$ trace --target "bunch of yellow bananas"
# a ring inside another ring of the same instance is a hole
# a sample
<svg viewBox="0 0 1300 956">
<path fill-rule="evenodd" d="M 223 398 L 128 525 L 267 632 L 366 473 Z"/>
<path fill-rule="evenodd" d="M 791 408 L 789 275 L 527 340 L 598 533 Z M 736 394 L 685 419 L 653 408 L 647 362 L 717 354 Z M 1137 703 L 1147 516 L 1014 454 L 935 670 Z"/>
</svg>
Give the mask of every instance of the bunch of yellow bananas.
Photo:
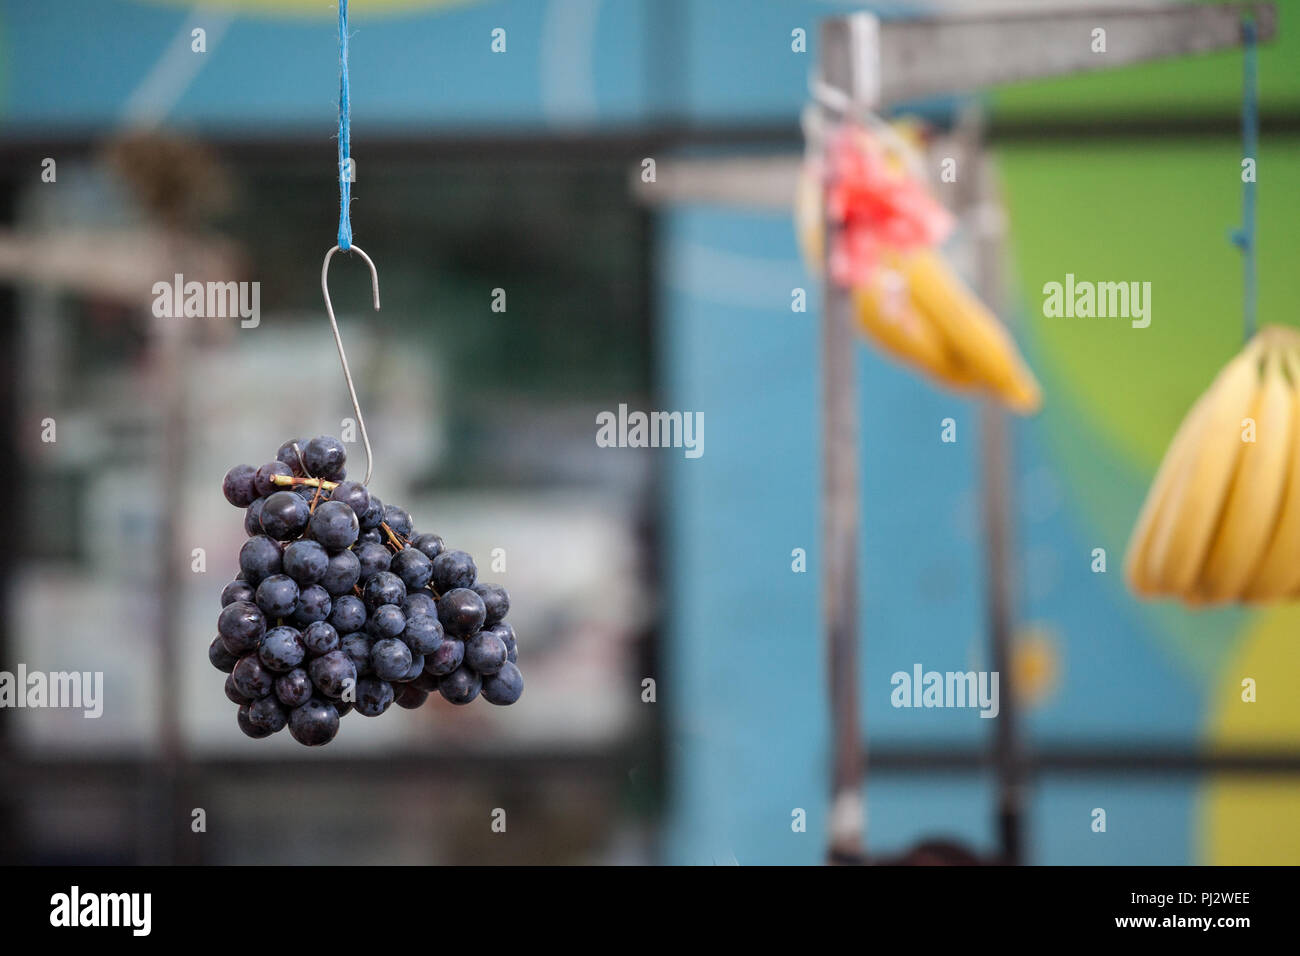
<svg viewBox="0 0 1300 956">
<path fill-rule="evenodd" d="M 1193 605 L 1235 601 L 1262 602 L 1300 596 L 1300 332 L 1272 325 L 1261 330 L 1220 373 L 1184 419 L 1167 450 L 1133 532 L 1126 561 L 1128 583 L 1138 595 L 1175 597 Z"/>
<path fill-rule="evenodd" d="M 898 256 L 878 270 L 870 285 L 852 290 L 858 328 L 886 351 L 944 385 L 959 390 L 985 389 L 1013 410 L 1025 415 L 1037 411 L 1042 401 L 1037 381 L 1022 359 L 1009 333 L 990 311 L 975 297 L 936 251 L 928 249 Z"/>
<path fill-rule="evenodd" d="M 995 396 L 1014 411 L 1025 415 L 1039 410 L 1042 391 L 1005 327 L 966 286 L 936 250 L 926 250 L 886 253 L 869 283 L 852 290 L 858 330 L 881 349 L 944 386 L 960 391 L 982 390 Z M 797 231 L 807 264 L 812 271 L 820 272 L 823 252 L 820 187 L 815 177 L 806 173 L 801 179 L 796 200 Z"/>
</svg>

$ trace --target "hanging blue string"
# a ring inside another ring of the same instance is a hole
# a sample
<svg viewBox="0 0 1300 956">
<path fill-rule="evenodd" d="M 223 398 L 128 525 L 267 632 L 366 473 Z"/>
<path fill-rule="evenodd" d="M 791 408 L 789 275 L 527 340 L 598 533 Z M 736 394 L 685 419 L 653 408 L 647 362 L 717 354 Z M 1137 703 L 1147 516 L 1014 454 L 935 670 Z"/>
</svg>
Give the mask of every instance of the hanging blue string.
<svg viewBox="0 0 1300 956">
<path fill-rule="evenodd" d="M 1254 20 L 1247 18 L 1242 23 L 1243 49 L 1243 84 L 1242 127 L 1243 159 L 1250 159 L 1253 173 L 1243 184 L 1243 218 L 1241 227 L 1233 232 L 1232 241 L 1243 253 L 1243 315 L 1244 337 L 1247 341 L 1254 335 L 1257 322 L 1256 210 L 1256 182 L 1258 167 L 1258 150 L 1259 128 L 1257 80 L 1257 32 Z"/>
<path fill-rule="evenodd" d="M 342 251 L 347 251 L 351 248 L 352 238 L 350 219 L 350 107 L 348 61 L 347 0 L 339 0 L 339 29 L 340 87 L 338 131 L 339 178 L 340 190 L 340 206 L 338 236 L 337 244 Z"/>
</svg>

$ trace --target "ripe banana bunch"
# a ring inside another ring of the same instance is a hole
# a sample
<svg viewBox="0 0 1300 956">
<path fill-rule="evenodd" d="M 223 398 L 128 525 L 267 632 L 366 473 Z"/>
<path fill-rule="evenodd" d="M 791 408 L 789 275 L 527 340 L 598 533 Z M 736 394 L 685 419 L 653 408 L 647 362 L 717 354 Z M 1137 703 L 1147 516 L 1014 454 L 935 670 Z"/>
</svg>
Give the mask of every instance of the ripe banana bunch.
<svg viewBox="0 0 1300 956">
<path fill-rule="evenodd" d="M 960 391 L 990 392 L 1016 413 L 1031 414 L 1041 406 L 1041 390 L 1005 327 L 966 286 L 937 251 L 927 248 L 912 252 L 892 251 L 883 255 L 869 282 L 853 288 L 854 313 L 859 331 L 887 353 L 944 386 Z M 815 177 L 805 171 L 796 195 L 796 224 L 802 250 L 810 270 L 821 273 L 823 249 L 820 187 Z"/>
<path fill-rule="evenodd" d="M 1126 576 L 1134 592 L 1145 597 L 1174 597 L 1195 606 L 1228 602 L 1267 602 L 1300 596 L 1300 386 L 1300 331 L 1272 325 L 1261 330 L 1221 372 L 1184 419 L 1167 450 L 1134 529 L 1126 560 Z"/>
<path fill-rule="evenodd" d="M 929 249 L 899 255 L 881 265 L 869 285 L 853 289 L 854 312 L 860 331 L 893 356 L 943 384 L 956 390 L 984 390 L 996 396 L 1009 408 L 1021 414 L 1035 413 L 1041 405 L 1041 390 L 1007 330 L 956 275 L 937 251 Z"/>
</svg>

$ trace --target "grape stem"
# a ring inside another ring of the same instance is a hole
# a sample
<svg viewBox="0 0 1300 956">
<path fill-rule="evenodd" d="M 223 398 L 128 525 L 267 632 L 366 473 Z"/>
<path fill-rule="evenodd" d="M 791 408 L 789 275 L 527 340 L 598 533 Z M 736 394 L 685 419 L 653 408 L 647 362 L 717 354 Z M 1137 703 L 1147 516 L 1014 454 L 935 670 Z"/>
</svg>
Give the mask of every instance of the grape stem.
<svg viewBox="0 0 1300 956">
<path fill-rule="evenodd" d="M 388 542 L 395 552 L 403 550 L 406 546 L 399 537 L 386 522 L 381 522 L 380 529 L 385 533 L 388 538 Z"/>
<path fill-rule="evenodd" d="M 319 489 L 332 490 L 340 483 L 312 477 L 300 477 L 289 475 L 272 475 L 271 480 L 273 484 L 286 487 L 300 485 L 315 487 Z"/>
<path fill-rule="evenodd" d="M 312 512 L 319 498 L 320 489 L 332 490 L 338 486 L 337 482 L 311 477 L 301 477 L 289 475 L 272 475 L 271 480 L 273 484 L 284 487 L 303 485 L 317 488 L 317 494 L 311 503 Z M 381 522 L 380 528 L 388 538 L 387 544 L 395 551 L 400 551 L 409 545 L 409 541 L 396 534 L 386 522 Z"/>
</svg>

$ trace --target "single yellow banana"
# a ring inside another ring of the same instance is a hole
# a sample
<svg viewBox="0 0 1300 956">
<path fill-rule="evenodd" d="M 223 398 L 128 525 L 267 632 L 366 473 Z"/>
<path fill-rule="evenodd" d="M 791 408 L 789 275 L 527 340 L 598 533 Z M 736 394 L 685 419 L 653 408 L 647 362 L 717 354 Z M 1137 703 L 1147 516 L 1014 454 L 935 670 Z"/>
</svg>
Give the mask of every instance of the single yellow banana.
<svg viewBox="0 0 1300 956">
<path fill-rule="evenodd" d="M 1210 400 L 1203 416 L 1199 416 L 1193 446 L 1187 459 L 1175 475 L 1167 507 L 1162 507 L 1159 521 L 1151 534 L 1149 559 L 1155 575 L 1152 582 L 1156 592 L 1194 599 L 1194 588 L 1224 508 L 1226 496 L 1243 448 L 1243 420 L 1250 417 L 1260 385 L 1259 364 L 1261 340 L 1258 336 L 1222 370 L 1210 387 Z"/>
<path fill-rule="evenodd" d="M 1035 412 L 1041 404 L 1041 392 L 1037 382 L 1021 358 L 1014 341 L 1003 325 L 964 284 L 935 250 L 923 250 L 908 257 L 905 269 L 913 300 L 919 310 L 930 319 L 962 362 L 1012 409 L 1023 414 Z"/>
<path fill-rule="evenodd" d="M 1139 596 L 1153 596 L 1158 595 L 1162 569 L 1154 563 L 1151 542 L 1156 527 L 1160 525 L 1171 506 L 1174 489 L 1185 470 L 1200 434 L 1200 424 L 1210 403 L 1210 392 L 1206 391 L 1197 401 L 1180 425 L 1162 459 L 1143 506 L 1131 537 L 1125 561 L 1126 576 L 1130 586 Z"/>
<path fill-rule="evenodd" d="M 1271 344 L 1265 346 L 1261 385 L 1253 408 L 1254 441 L 1243 445 L 1221 517 L 1195 589 L 1197 597 L 1212 604 L 1241 598 L 1271 541 L 1287 484 L 1292 442 L 1293 393 L 1288 380 L 1285 351 Z"/>
<path fill-rule="evenodd" d="M 1300 588 L 1300 336 L 1288 329 L 1292 344 L 1285 350 L 1290 363 L 1291 423 L 1288 449 L 1285 462 L 1286 478 L 1280 509 L 1276 517 L 1274 532 L 1265 552 L 1245 589 L 1244 599 L 1254 602 L 1272 601 L 1295 595 Z"/>
</svg>

